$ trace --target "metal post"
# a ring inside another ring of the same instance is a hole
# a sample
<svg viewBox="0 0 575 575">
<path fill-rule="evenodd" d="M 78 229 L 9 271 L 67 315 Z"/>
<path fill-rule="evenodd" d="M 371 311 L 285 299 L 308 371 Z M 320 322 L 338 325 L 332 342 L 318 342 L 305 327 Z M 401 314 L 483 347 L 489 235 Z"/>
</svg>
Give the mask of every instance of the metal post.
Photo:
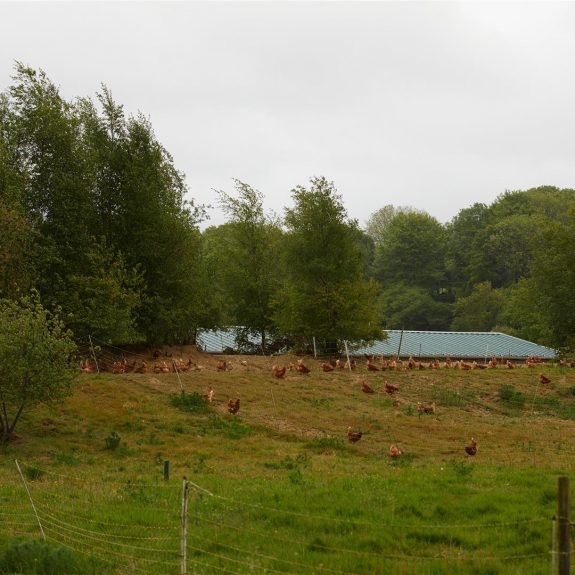
<svg viewBox="0 0 575 575">
<path fill-rule="evenodd" d="M 95 353 L 92 341 L 90 335 L 88 335 L 91 349 L 92 353 L 96 366 L 98 374 L 100 374 L 100 372 L 98 362 Z"/>
<path fill-rule="evenodd" d="M 28 496 L 34 513 L 36 517 L 43 539 L 46 540 L 46 536 L 44 531 L 38 514 L 31 495 L 24 477 L 20 468 L 19 464 L 17 460 L 14 460 Z"/>
<path fill-rule="evenodd" d="M 187 478 L 183 478 L 181 511 L 181 562 L 180 575 L 187 575 L 187 535 L 188 511 L 189 489 L 189 484 Z"/>
<path fill-rule="evenodd" d="M 172 362 L 174 371 L 176 372 L 181 390 L 182 394 L 184 391 L 183 385 L 181 380 L 179 371 L 177 367 L 174 359 L 172 357 Z"/>
<path fill-rule="evenodd" d="M 314 358 L 317 358 L 317 354 L 316 345 L 315 337 L 312 337 L 314 353 Z"/>
<path fill-rule="evenodd" d="M 351 373 L 352 369 L 350 361 L 348 346 L 347 341 L 347 340 L 344 340 L 344 343 L 347 360 L 348 369 Z"/>
<path fill-rule="evenodd" d="M 570 571 L 570 532 L 571 528 L 570 521 L 570 496 L 569 477 L 563 476 L 558 478 L 558 514 L 557 518 L 558 522 L 557 536 L 558 556 L 558 575 L 569 575 Z"/>
<path fill-rule="evenodd" d="M 397 358 L 399 361 L 400 357 L 400 353 L 402 342 L 403 334 L 404 330 L 402 329 L 401 331 L 399 345 L 398 344 Z"/>
</svg>

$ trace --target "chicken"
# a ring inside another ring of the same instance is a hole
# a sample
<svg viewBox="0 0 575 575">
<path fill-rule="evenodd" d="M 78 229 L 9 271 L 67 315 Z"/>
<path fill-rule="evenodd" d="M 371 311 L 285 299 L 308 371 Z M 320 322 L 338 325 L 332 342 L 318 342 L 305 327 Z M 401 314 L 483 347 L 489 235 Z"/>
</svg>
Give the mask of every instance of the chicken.
<svg viewBox="0 0 575 575">
<path fill-rule="evenodd" d="M 392 458 L 397 458 L 401 456 L 403 452 L 395 445 L 391 445 L 389 451 L 389 456 Z"/>
<path fill-rule="evenodd" d="M 160 366 L 160 369 L 162 373 L 169 373 L 170 371 L 170 369 L 165 361 L 163 361 Z"/>
<path fill-rule="evenodd" d="M 514 369 L 515 366 L 514 365 L 511 361 L 507 360 L 506 361 L 506 365 L 508 369 Z"/>
<path fill-rule="evenodd" d="M 339 359 L 336 360 L 336 366 L 334 366 L 338 369 L 344 369 L 345 366 L 343 362 Z"/>
<path fill-rule="evenodd" d="M 465 446 L 465 451 L 468 455 L 473 456 L 475 456 L 477 452 L 477 443 L 474 438 L 471 438 L 471 441 L 469 445 Z"/>
<path fill-rule="evenodd" d="M 379 371 L 379 368 L 368 359 L 366 363 L 367 370 L 370 371 Z"/>
<path fill-rule="evenodd" d="M 155 349 L 152 355 L 154 360 L 158 359 L 160 357 L 161 353 L 162 352 L 158 349 Z"/>
<path fill-rule="evenodd" d="M 349 442 L 354 443 L 358 442 L 362 437 L 362 432 L 356 432 L 352 431 L 351 425 L 348 429 L 348 434 L 347 432 Z"/>
<path fill-rule="evenodd" d="M 473 367 L 473 369 L 486 369 L 487 365 L 485 364 L 478 364 L 475 360 L 472 365 Z"/>
<path fill-rule="evenodd" d="M 385 393 L 392 395 L 398 391 L 399 391 L 399 388 L 397 386 L 387 383 L 385 383 L 384 388 Z"/>
<path fill-rule="evenodd" d="M 229 400 L 227 408 L 228 412 L 233 415 L 237 414 L 240 408 L 240 400 L 238 397 L 235 401 L 231 399 Z"/>
<path fill-rule="evenodd" d="M 148 366 L 147 367 L 147 362 L 143 361 L 142 361 L 141 365 L 135 368 L 134 372 L 142 374 L 147 372 Z"/>
<path fill-rule="evenodd" d="M 422 413 L 427 414 L 436 414 L 436 406 L 435 402 L 417 402 L 417 409 L 420 414 Z"/>
<path fill-rule="evenodd" d="M 219 360 L 216 366 L 217 371 L 220 372 L 227 371 L 228 367 L 227 362 L 223 360 Z"/>
<path fill-rule="evenodd" d="M 463 370 L 471 370 L 473 366 L 472 365 L 461 360 L 459 362 L 459 368 Z"/>
<path fill-rule="evenodd" d="M 214 393 L 213 387 L 210 386 L 207 392 L 203 394 L 203 396 L 207 401 L 209 403 L 213 403 Z M 238 410 L 239 408 L 239 402 L 238 404 Z M 229 408 L 229 403 L 228 405 L 228 410 Z"/>
<path fill-rule="evenodd" d="M 85 361 L 81 361 L 80 364 L 80 368 L 83 372 L 88 373 L 93 373 L 96 371 L 96 367 L 93 363 L 86 359 Z"/>
<path fill-rule="evenodd" d="M 551 380 L 548 378 L 542 373 L 539 376 L 539 383 L 543 384 L 547 384 L 550 383 Z"/>
<path fill-rule="evenodd" d="M 114 362 L 112 368 L 112 372 L 115 374 L 121 374 L 125 373 L 125 365 L 121 362 Z"/>
<path fill-rule="evenodd" d="M 346 361 L 344 365 L 344 368 L 354 370 L 356 367 L 356 363 L 355 359 L 351 359 L 350 361 Z"/>
<path fill-rule="evenodd" d="M 125 364 L 125 372 L 128 373 L 134 372 L 134 371 L 136 368 L 137 361 L 135 360 L 133 360 L 133 361 L 131 364 L 126 361 Z"/>
<path fill-rule="evenodd" d="M 366 382 L 362 382 L 362 391 L 365 393 L 370 394 L 374 394 L 375 392 L 373 388 L 368 384 Z"/>
<path fill-rule="evenodd" d="M 334 367 L 332 367 L 329 363 L 325 363 L 325 362 L 321 364 L 322 366 L 322 370 L 325 372 L 330 372 L 334 371 Z"/>
<path fill-rule="evenodd" d="M 280 368 L 278 366 L 274 365 L 273 367 L 272 365 L 272 372 L 274 376 L 275 377 L 280 379 L 284 378 L 286 371 L 286 367 Z"/>
<path fill-rule="evenodd" d="M 295 367 L 296 371 L 303 374 L 309 374 L 311 370 L 303 363 L 303 360 L 299 359 L 296 366 Z"/>
</svg>

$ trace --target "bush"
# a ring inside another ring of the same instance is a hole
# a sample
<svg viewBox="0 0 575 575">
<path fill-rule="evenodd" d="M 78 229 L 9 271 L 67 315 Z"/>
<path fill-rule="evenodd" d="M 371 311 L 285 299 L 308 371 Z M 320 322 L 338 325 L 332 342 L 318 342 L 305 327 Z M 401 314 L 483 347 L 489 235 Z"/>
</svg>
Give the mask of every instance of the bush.
<svg viewBox="0 0 575 575">
<path fill-rule="evenodd" d="M 520 392 L 516 390 L 514 386 L 510 384 L 502 384 L 499 391 L 499 395 L 502 401 L 506 404 L 511 407 L 518 408 L 522 408 L 525 403 L 525 399 L 524 395 Z"/>
<path fill-rule="evenodd" d="M 194 413 L 204 413 L 209 411 L 209 404 L 206 398 L 204 398 L 201 394 L 194 392 L 187 394 L 183 392 L 180 394 L 173 394 L 169 396 L 170 402 L 173 406 L 183 411 Z"/>
<path fill-rule="evenodd" d="M 27 541 L 20 540 L 11 542 L 0 557 L 0 574 L 53 575 L 65 575 L 96 573 L 101 572 L 97 565 L 92 561 L 88 562 L 68 549 L 37 540 Z"/>
<path fill-rule="evenodd" d="M 114 431 L 112 431 L 108 437 L 105 440 L 106 449 L 114 451 L 118 448 L 121 442 L 121 439 L 119 435 Z"/>
</svg>

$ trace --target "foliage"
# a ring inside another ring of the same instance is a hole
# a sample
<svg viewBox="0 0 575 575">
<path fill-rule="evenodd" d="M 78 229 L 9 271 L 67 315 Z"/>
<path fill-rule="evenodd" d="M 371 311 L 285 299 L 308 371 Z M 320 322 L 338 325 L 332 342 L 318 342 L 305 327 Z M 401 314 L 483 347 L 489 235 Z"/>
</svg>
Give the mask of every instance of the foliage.
<svg viewBox="0 0 575 575">
<path fill-rule="evenodd" d="M 455 331 L 490 331 L 497 323 L 498 316 L 502 309 L 504 304 L 504 296 L 501 290 L 493 289 L 488 281 L 476 285 L 470 295 L 466 297 L 460 298 L 454 303 L 454 318 L 450 328 Z"/>
<path fill-rule="evenodd" d="M 121 438 L 116 431 L 112 431 L 109 436 L 105 438 L 105 448 L 108 450 L 115 451 L 119 447 L 121 442 Z"/>
<path fill-rule="evenodd" d="M 388 288 L 383 290 L 381 298 L 384 312 L 384 322 L 387 329 L 437 330 L 448 330 L 451 320 L 451 308 L 449 304 L 434 300 L 427 290 L 423 288 L 402 283 L 392 283 Z"/>
<path fill-rule="evenodd" d="M 97 96 L 97 104 L 88 98 L 81 98 L 72 103 L 65 101 L 47 75 L 18 63 L 12 85 L 0 99 L 0 197 L 6 205 L 0 213 L 0 221 L 10 232 L 0 241 L 0 270 L 4 272 L 0 286 L 3 295 L 14 297 L 34 284 L 46 304 L 63 306 L 71 326 L 83 333 L 99 333 L 100 337 L 119 343 L 145 338 L 152 343 L 191 341 L 198 326 L 213 327 L 214 306 L 206 273 L 198 224 L 205 215 L 202 207 L 184 199 L 187 189 L 183 175 L 175 168 L 171 156 L 157 140 L 149 120 L 142 115 L 127 117 L 105 86 Z"/>
<path fill-rule="evenodd" d="M 235 179 L 236 196 L 232 196 L 222 191 L 219 192 L 220 205 L 229 218 L 229 222 L 212 233 L 210 237 L 217 240 L 213 255 L 213 268 L 219 280 L 220 287 L 232 325 L 242 326 L 245 331 L 259 335 L 264 351 L 266 346 L 266 336 L 274 331 L 275 326 L 272 315 L 271 301 L 280 279 L 278 275 L 278 252 L 282 234 L 279 227 L 271 216 L 266 216 L 263 206 L 263 195 L 245 183 Z"/>
<path fill-rule="evenodd" d="M 381 338 L 380 317 L 377 306 L 377 284 L 363 280 L 364 264 L 360 247 L 360 234 L 355 221 L 350 220 L 333 184 L 324 178 L 311 178 L 309 190 L 301 186 L 293 190 L 294 208 L 286 209 L 285 220 L 287 231 L 283 244 L 285 282 L 275 295 L 275 319 L 279 328 L 284 332 L 331 339 L 366 339 Z"/>
<path fill-rule="evenodd" d="M 28 575 L 61 575 L 65 573 L 70 575 L 79 574 L 85 575 L 98 572 L 105 566 L 99 565 L 92 559 L 86 559 L 67 548 L 43 541 L 27 540 L 14 540 L 0 555 L 0 574 L 7 574 L 24 573 Z"/>
<path fill-rule="evenodd" d="M 533 281 L 528 285 L 533 289 L 532 297 L 538 300 L 540 310 L 544 310 L 544 317 L 550 344 L 555 347 L 575 350 L 575 303 L 573 299 L 573 292 L 575 288 L 575 262 L 573 256 L 575 248 L 575 207 L 569 213 L 570 221 L 564 224 L 557 222 L 547 228 L 544 234 L 538 234 L 539 246 L 533 264 Z"/>
<path fill-rule="evenodd" d="M 143 278 L 138 268 L 128 269 L 121 253 L 112 254 L 103 237 L 101 242 L 96 244 L 86 253 L 87 267 L 85 272 L 69 276 L 67 290 L 61 297 L 68 324 L 78 336 L 92 335 L 104 341 L 113 341 L 119 343 L 133 343 L 143 338 L 136 328 L 137 313 L 142 302 L 144 283 Z"/>
<path fill-rule="evenodd" d="M 377 247 L 374 265 L 375 275 L 385 286 L 402 282 L 414 286 L 427 289 L 431 294 L 439 294 L 441 289 L 445 284 L 445 269 L 446 235 L 444 227 L 434 218 L 427 213 L 398 213 L 387 225 L 384 241 Z"/>
<path fill-rule="evenodd" d="M 194 413 L 204 413 L 209 411 L 209 404 L 206 398 L 197 392 L 187 393 L 182 392 L 181 394 L 174 394 L 170 395 L 170 403 L 175 407 L 183 411 Z"/>
<path fill-rule="evenodd" d="M 56 315 L 50 314 L 41 304 L 36 293 L 17 302 L 6 300 L 0 300 L 0 391 L 0 430 L 2 443 L 9 441 L 24 410 L 40 403 L 62 399 L 71 393 L 75 374 L 74 357 L 75 345 L 71 339 L 71 334 Z"/>
</svg>

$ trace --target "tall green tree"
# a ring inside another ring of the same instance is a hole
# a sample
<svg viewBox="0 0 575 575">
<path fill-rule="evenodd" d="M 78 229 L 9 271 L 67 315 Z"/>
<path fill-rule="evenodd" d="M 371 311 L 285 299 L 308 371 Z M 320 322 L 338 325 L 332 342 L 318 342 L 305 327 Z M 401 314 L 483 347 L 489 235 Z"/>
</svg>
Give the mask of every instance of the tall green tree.
<svg viewBox="0 0 575 575">
<path fill-rule="evenodd" d="M 313 177 L 308 188 L 299 186 L 292 191 L 294 206 L 285 210 L 285 223 L 287 231 L 283 241 L 283 256 L 285 279 L 275 298 L 275 319 L 281 330 L 289 333 L 332 340 L 341 339 L 355 340 L 381 338 L 381 315 L 377 303 L 377 287 L 374 282 L 365 280 L 363 276 L 364 265 L 357 222 L 348 217 L 340 196 L 332 183 L 321 177 Z"/>
<path fill-rule="evenodd" d="M 75 348 L 71 336 L 57 316 L 50 314 L 40 303 L 36 294 L 18 301 L 8 300 L 0 300 L 0 387 L 0 443 L 6 443 L 11 439 L 22 414 L 28 409 L 40 403 L 61 400 L 72 392 L 72 384 L 78 368 L 73 363 Z"/>
<path fill-rule="evenodd" d="M 234 179 L 236 192 L 234 196 L 230 195 L 223 191 L 219 191 L 219 203 L 228 218 L 228 224 L 223 228 L 226 233 L 219 235 L 222 241 L 219 256 L 220 277 L 227 306 L 235 325 L 243 328 L 240 336 L 245 337 L 246 333 L 257 334 L 260 338 L 262 349 L 266 349 L 266 337 L 275 330 L 271 301 L 280 281 L 280 268 L 278 258 L 279 243 L 281 238 L 281 230 L 272 217 L 265 214 L 262 194 L 247 184 Z"/>
<path fill-rule="evenodd" d="M 427 213 L 415 212 L 408 213 L 398 213 L 388 224 L 383 242 L 377 247 L 374 265 L 376 276 L 385 286 L 402 282 L 411 285 L 427 289 L 431 295 L 439 296 L 446 285 L 446 232 L 444 226 Z"/>
<path fill-rule="evenodd" d="M 504 307 L 505 303 L 505 297 L 501 289 L 493 289 L 489 282 L 483 282 L 476 285 L 469 296 L 459 298 L 454 305 L 454 317 L 451 327 L 454 331 L 490 331 L 497 325 L 499 315 Z"/>
</svg>

